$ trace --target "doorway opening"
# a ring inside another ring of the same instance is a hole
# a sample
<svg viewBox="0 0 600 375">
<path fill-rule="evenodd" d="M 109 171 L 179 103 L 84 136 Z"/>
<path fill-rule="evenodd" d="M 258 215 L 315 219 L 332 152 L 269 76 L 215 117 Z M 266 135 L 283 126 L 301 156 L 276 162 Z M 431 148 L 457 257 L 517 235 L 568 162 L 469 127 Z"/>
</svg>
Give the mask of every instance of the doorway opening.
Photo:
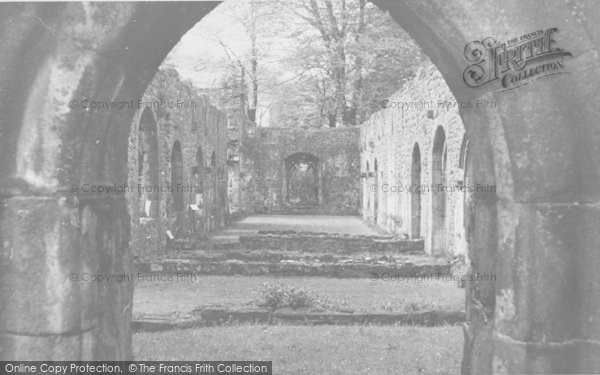
<svg viewBox="0 0 600 375">
<path fill-rule="evenodd" d="M 319 158 L 311 154 L 305 153 L 297 153 L 287 157 L 284 161 L 284 174 L 283 195 L 285 204 L 292 205 L 297 208 L 310 209 L 316 207 L 321 204 L 323 200 L 322 189 L 322 164 Z"/>
</svg>

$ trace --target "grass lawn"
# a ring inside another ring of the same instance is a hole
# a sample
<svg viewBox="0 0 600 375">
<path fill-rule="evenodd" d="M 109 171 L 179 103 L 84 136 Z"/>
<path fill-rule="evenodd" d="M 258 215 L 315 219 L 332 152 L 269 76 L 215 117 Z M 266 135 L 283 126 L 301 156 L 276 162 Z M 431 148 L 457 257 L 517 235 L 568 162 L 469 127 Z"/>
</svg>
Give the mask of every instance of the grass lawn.
<svg viewBox="0 0 600 375">
<path fill-rule="evenodd" d="M 363 279 L 339 279 L 315 277 L 300 277 L 286 278 L 267 276 L 197 276 L 195 281 L 189 280 L 176 282 L 156 281 L 143 281 L 136 284 L 134 295 L 133 313 L 142 313 L 163 314 L 175 312 L 187 312 L 199 306 L 215 304 L 225 305 L 229 304 L 240 305 L 257 299 L 265 282 L 277 282 L 296 287 L 305 287 L 326 298 L 341 301 L 346 301 L 348 306 L 358 312 L 397 312 L 427 309 L 464 310 L 465 291 L 452 282 L 432 280 L 420 282 L 413 280 L 400 282 Z"/>
<path fill-rule="evenodd" d="M 216 327 L 155 333 L 140 333 L 133 336 L 135 360 L 262 360 L 273 361 L 274 374 L 280 375 L 311 374 L 343 375 L 354 374 L 379 375 L 398 374 L 459 374 L 462 355 L 463 335 L 461 328 L 452 326 L 438 327 L 378 326 L 321 326 L 317 327 L 295 326 L 267 326 L 241 325 L 240 326 Z"/>
</svg>

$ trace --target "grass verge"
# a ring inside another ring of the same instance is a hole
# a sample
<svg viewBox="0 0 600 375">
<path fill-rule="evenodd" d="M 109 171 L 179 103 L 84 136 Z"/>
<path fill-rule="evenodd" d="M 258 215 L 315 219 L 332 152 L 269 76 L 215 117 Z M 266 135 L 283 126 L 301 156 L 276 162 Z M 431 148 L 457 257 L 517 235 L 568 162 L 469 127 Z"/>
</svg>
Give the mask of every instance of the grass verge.
<svg viewBox="0 0 600 375">
<path fill-rule="evenodd" d="M 274 374 L 298 375 L 303 374 L 366 374 L 370 375 L 399 374 L 459 374 L 462 354 L 463 337 L 462 328 L 450 326 L 438 327 L 378 326 L 323 326 L 315 327 L 293 326 L 264 326 L 241 325 L 235 326 L 172 331 L 155 333 L 140 333 L 133 336 L 135 360 L 264 360 L 273 361 Z"/>
<path fill-rule="evenodd" d="M 356 312 L 404 312 L 426 310 L 464 310 L 464 290 L 457 287 L 455 283 L 446 281 L 429 280 L 421 282 L 415 280 L 389 281 L 362 279 L 339 279 L 315 277 L 303 278 L 294 277 L 286 278 L 267 276 L 197 276 L 195 281 L 190 279 L 177 282 L 155 281 L 143 281 L 136 284 L 134 296 L 134 313 L 161 314 L 190 311 L 197 307 L 217 304 L 222 305 L 238 305 L 251 303 L 259 299 L 265 283 L 280 283 L 297 288 L 308 288 L 324 298 L 344 302 L 344 305 Z"/>
</svg>

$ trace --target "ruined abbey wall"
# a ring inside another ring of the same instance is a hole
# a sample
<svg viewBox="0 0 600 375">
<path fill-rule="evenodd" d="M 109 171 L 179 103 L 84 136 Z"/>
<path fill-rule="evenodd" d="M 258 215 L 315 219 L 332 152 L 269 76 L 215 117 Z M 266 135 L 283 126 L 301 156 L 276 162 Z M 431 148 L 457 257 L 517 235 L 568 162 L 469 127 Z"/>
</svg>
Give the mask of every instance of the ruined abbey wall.
<svg viewBox="0 0 600 375">
<path fill-rule="evenodd" d="M 240 176 L 242 210 L 248 213 L 284 213 L 347 215 L 355 215 L 359 213 L 360 201 L 360 179 L 359 128 L 343 128 L 311 130 L 287 128 L 258 128 L 250 130 L 242 148 L 242 158 Z M 318 159 L 321 179 L 321 202 L 315 207 L 308 208 L 286 203 L 284 178 L 285 170 L 284 161 L 289 157 L 300 153 L 311 155 Z"/>
<path fill-rule="evenodd" d="M 465 133 L 458 106 L 481 105 L 485 103 L 469 102 L 457 102 L 440 73 L 432 65 L 421 69 L 415 78 L 387 100 L 371 104 L 380 108 L 361 128 L 361 163 L 363 200 L 362 213 L 363 217 L 383 229 L 402 236 L 424 238 L 426 251 L 435 255 L 453 256 L 466 253 L 466 247 L 463 215 L 465 195 L 474 187 L 465 182 L 464 158 L 466 150 Z M 445 191 L 445 217 L 444 224 L 445 236 L 443 249 L 432 249 L 432 241 L 434 221 L 433 216 L 432 197 Z M 432 177 L 433 166 L 434 140 L 436 133 L 444 135 L 445 141 L 439 144 L 440 150 L 446 152 L 446 159 L 441 161 L 445 166 L 445 183 Z M 420 199 L 420 216 L 415 210 L 413 199 Z M 420 181 L 413 178 L 413 171 L 420 169 Z M 415 152 L 420 156 L 420 161 L 412 159 Z M 414 225 L 419 227 L 415 234 Z M 418 188 L 417 195 L 412 193 Z"/>
<path fill-rule="evenodd" d="M 224 227 L 228 210 L 227 189 L 227 118 L 224 112 L 212 105 L 205 96 L 198 95 L 190 85 L 182 82 L 174 70 L 159 70 L 142 99 L 143 104 L 135 114 L 129 141 L 128 168 L 128 185 L 133 187 L 127 195 L 132 222 L 131 246 L 135 256 L 152 256 L 164 254 L 168 230 L 176 237 L 189 236 L 200 236 Z M 149 131 L 149 138 L 157 138 L 158 156 L 156 164 L 143 162 L 154 151 L 140 134 L 153 126 L 145 124 L 155 122 L 157 132 Z M 158 190 L 155 204 L 143 196 L 148 189 Z M 181 164 L 172 162 L 177 142 L 181 148 Z M 141 178 L 148 168 L 155 170 L 156 178 L 148 179 Z M 183 196 L 183 207 L 178 207 L 174 200 L 177 192 Z M 180 176 L 173 182 L 173 168 L 181 168 Z M 189 205 L 197 204 L 199 211 L 193 211 Z M 144 156 L 140 157 L 140 148 Z"/>
</svg>

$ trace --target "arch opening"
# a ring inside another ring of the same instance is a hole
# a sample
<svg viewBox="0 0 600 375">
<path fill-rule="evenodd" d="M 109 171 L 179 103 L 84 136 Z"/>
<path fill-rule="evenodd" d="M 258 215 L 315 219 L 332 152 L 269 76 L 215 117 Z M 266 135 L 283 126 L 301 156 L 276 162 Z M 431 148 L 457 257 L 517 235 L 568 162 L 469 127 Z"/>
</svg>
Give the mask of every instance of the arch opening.
<svg viewBox="0 0 600 375">
<path fill-rule="evenodd" d="M 421 155 L 418 143 L 415 143 L 413 148 L 411 170 L 411 192 L 410 196 L 411 200 L 411 239 L 417 239 L 421 238 L 421 192 Z"/>
<path fill-rule="evenodd" d="M 172 147 L 171 158 L 171 183 L 172 205 L 172 211 L 175 217 L 175 222 L 174 235 L 177 237 L 182 235 L 184 230 L 183 226 L 184 222 L 185 205 L 184 200 L 184 188 L 183 156 L 180 141 L 175 141 Z"/>
<path fill-rule="evenodd" d="M 154 116 L 150 108 L 146 108 L 143 112 L 139 123 L 137 148 L 138 152 L 138 174 L 137 178 L 139 195 L 139 216 L 147 218 L 158 218 L 160 206 L 159 171 L 159 156 L 157 126 Z"/>
<path fill-rule="evenodd" d="M 192 216 L 192 229 L 193 233 L 202 236 L 204 235 L 206 230 L 205 225 L 205 200 L 204 194 L 205 172 L 203 164 L 203 153 L 201 147 L 198 147 L 196 151 L 195 160 L 195 165 L 192 169 L 192 177 L 195 185 L 191 192 L 193 193 L 192 202 L 196 205 L 197 210 L 191 212 Z"/>
<path fill-rule="evenodd" d="M 458 244 L 457 245 L 457 252 L 461 254 L 467 254 L 467 243 L 466 222 L 468 210 L 467 209 L 467 202 L 469 201 L 471 193 L 471 187 L 467 170 L 468 166 L 468 138 L 466 134 L 464 134 L 459 155 L 458 170 L 462 172 L 458 181 L 458 186 L 460 190 L 456 211 L 456 226 Z"/>
<path fill-rule="evenodd" d="M 219 173 L 217 169 L 217 156 L 216 151 L 212 151 L 210 161 L 210 183 L 209 200 L 211 203 L 211 208 L 209 224 L 209 231 L 213 231 L 217 229 L 218 223 L 217 224 L 218 217 L 217 210 L 219 199 L 219 188 L 218 184 L 219 178 Z"/>
<path fill-rule="evenodd" d="M 293 206 L 299 209 L 309 209 L 314 208 L 323 203 L 322 184 L 322 163 L 319 158 L 311 154 L 301 152 L 286 157 L 284 161 L 283 190 L 283 198 L 284 204 Z"/>
<path fill-rule="evenodd" d="M 369 161 L 367 161 L 366 164 L 366 171 L 365 186 L 364 190 L 366 193 L 366 206 L 367 210 L 370 210 L 371 206 L 371 196 L 370 191 L 371 191 L 368 185 L 368 184 L 370 180 L 370 168 Z"/>
<path fill-rule="evenodd" d="M 431 217 L 431 255 L 443 255 L 446 251 L 446 190 L 447 180 L 446 169 L 447 159 L 446 136 L 443 126 L 439 126 L 436 130 L 433 143 L 432 162 L 432 178 Z"/>
<path fill-rule="evenodd" d="M 379 174 L 378 161 L 376 157 L 374 160 L 374 171 L 373 184 L 375 188 L 373 189 L 374 191 L 373 204 L 373 214 L 374 222 L 376 223 L 378 222 L 379 210 L 379 191 L 380 187 L 379 180 Z"/>
</svg>

